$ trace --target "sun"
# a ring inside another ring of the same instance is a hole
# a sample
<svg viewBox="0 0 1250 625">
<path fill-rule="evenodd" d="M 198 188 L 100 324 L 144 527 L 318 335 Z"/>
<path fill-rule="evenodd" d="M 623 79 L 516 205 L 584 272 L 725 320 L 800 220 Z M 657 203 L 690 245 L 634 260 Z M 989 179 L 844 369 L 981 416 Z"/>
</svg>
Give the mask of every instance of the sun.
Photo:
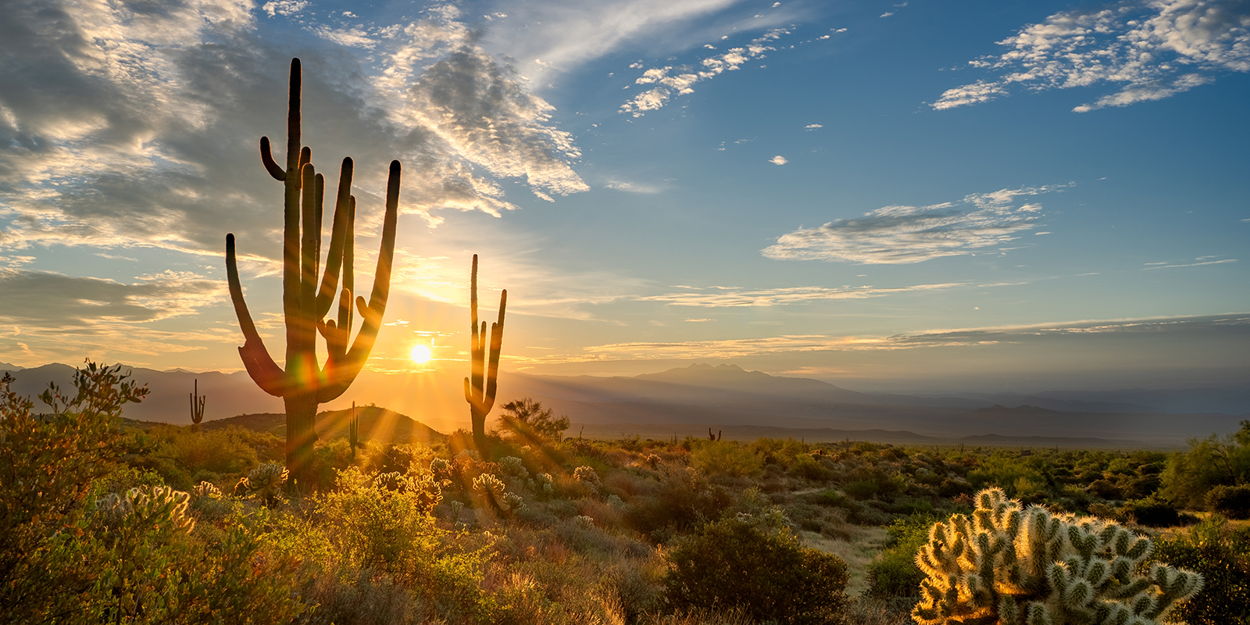
<svg viewBox="0 0 1250 625">
<path fill-rule="evenodd" d="M 411 348 L 410 355 L 411 360 L 416 364 L 421 365 L 428 364 L 432 358 L 432 351 L 429 345 L 423 344 L 416 344 Z"/>
</svg>

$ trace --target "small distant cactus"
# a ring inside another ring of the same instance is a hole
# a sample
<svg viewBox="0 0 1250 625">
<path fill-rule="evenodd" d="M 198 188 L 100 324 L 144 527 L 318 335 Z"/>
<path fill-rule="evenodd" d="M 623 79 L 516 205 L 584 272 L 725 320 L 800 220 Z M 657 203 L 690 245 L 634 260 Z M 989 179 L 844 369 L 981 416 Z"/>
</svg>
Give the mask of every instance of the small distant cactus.
<svg viewBox="0 0 1250 625">
<path fill-rule="evenodd" d="M 348 426 L 349 443 L 352 459 L 355 460 L 357 448 L 362 446 L 359 440 L 358 431 L 358 426 L 359 422 L 355 403 L 353 401 Z"/>
<path fill-rule="evenodd" d="M 191 490 L 193 498 L 200 498 L 204 497 L 219 498 L 222 496 L 222 492 L 217 486 L 210 482 L 205 481 L 201 481 Z"/>
<path fill-rule="evenodd" d="M 288 479 L 289 475 L 288 470 L 280 464 L 274 463 L 265 463 L 252 470 L 248 475 L 240 479 L 233 490 L 236 495 L 253 497 L 261 501 L 264 505 L 269 506 L 277 504 L 282 498 L 282 490 Z"/>
<path fill-rule="evenodd" d="M 505 483 L 494 475 L 489 473 L 483 473 L 472 480 L 472 489 L 475 494 L 483 499 L 491 507 L 498 512 L 505 514 L 519 508 L 523 501 L 518 495 L 508 492 Z"/>
<path fill-rule="evenodd" d="M 956 515 L 931 527 L 929 540 L 918 552 L 915 561 L 926 577 L 920 585 L 921 599 L 911 613 L 917 625 L 1156 625 L 1173 604 L 1196 593 L 1203 586 L 1201 575 L 1155 563 L 1142 573 L 1153 546 L 1150 540 L 1111 522 L 1095 518 L 1056 515 L 1037 505 L 1024 509 L 1018 501 L 1007 498 L 1002 490 L 991 488 L 977 493 L 973 515 Z"/>
<path fill-rule="evenodd" d="M 204 415 L 206 395 L 198 395 L 198 378 L 193 381 L 193 393 L 189 395 L 192 424 L 192 431 L 198 431 Z"/>
<path fill-rule="evenodd" d="M 191 494 L 165 486 L 145 486 L 132 488 L 123 493 L 110 493 L 97 500 L 96 508 L 103 522 L 113 530 L 115 537 L 126 534 L 135 529 L 161 529 L 191 532 L 195 525 L 195 520 L 186 513 Z"/>
<path fill-rule="evenodd" d="M 583 465 L 575 468 L 572 475 L 575 480 L 593 486 L 599 486 L 601 482 L 597 473 L 593 467 Z"/>
<path fill-rule="evenodd" d="M 505 456 L 496 461 L 500 468 L 500 472 L 506 477 L 514 478 L 519 480 L 523 480 L 529 478 L 529 472 L 525 467 L 521 458 L 513 456 Z"/>
</svg>

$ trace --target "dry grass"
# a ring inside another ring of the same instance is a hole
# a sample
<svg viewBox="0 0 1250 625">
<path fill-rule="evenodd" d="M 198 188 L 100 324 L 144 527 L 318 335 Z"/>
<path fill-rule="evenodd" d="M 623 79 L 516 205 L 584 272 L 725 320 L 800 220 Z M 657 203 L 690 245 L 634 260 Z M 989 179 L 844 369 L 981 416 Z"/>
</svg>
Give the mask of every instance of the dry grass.
<svg viewBox="0 0 1250 625">
<path fill-rule="evenodd" d="M 846 591 L 847 595 L 854 597 L 861 595 L 867 588 L 866 570 L 869 564 L 882 549 L 888 537 L 885 528 L 881 527 L 847 525 L 842 528 L 848 535 L 848 539 L 832 538 L 812 531 L 802 531 L 800 536 L 804 545 L 838 556 L 846 562 L 849 575 L 849 580 Z"/>
</svg>

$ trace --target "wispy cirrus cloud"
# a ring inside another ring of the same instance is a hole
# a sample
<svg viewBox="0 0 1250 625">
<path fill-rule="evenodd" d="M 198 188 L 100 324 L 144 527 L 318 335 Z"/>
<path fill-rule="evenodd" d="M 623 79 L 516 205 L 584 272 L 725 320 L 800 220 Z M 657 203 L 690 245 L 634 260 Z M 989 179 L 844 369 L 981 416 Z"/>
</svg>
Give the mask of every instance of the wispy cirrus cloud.
<svg viewBox="0 0 1250 625">
<path fill-rule="evenodd" d="M 944 91 L 930 107 L 940 110 L 986 102 L 1008 94 L 1014 87 L 1034 91 L 1093 86 L 1103 84 L 1116 85 L 1116 91 L 1073 109 L 1076 113 L 1163 99 L 1215 80 L 1219 71 L 1250 72 L 1250 4 L 1243 0 L 1130 0 L 1095 10 L 1058 12 L 1039 23 L 1026 26 L 1014 35 L 999 42 L 1008 51 L 970 61 L 971 66 L 996 75 Z"/>
<path fill-rule="evenodd" d="M 1142 270 L 1157 270 L 1166 269 L 1187 268 L 1226 264 L 1238 262 L 1237 258 L 1221 258 L 1213 256 L 1196 257 L 1193 261 L 1187 262 L 1174 262 L 1160 261 L 1145 263 Z"/>
<path fill-rule="evenodd" d="M 705 57 L 694 66 L 665 66 L 646 69 L 634 82 L 638 85 L 652 86 L 620 106 L 619 111 L 639 118 L 651 111 L 660 110 L 676 96 L 693 93 L 695 84 L 714 78 L 726 72 L 739 70 L 746 62 L 761 58 L 774 49 L 773 42 L 788 34 L 789 30 L 782 28 L 775 28 L 753 39 L 744 46 L 731 48 L 723 53 Z"/>
<path fill-rule="evenodd" d="M 765 307 L 823 301 L 859 300 L 911 293 L 948 290 L 962 288 L 1003 286 L 1024 283 L 1003 283 L 977 284 L 961 282 L 923 284 L 899 287 L 848 286 L 842 287 L 822 287 L 814 286 L 761 289 L 743 289 L 736 287 L 713 287 L 699 288 L 689 287 L 678 292 L 639 297 L 640 301 L 657 302 L 676 306 L 709 308 L 732 307 Z"/>
<path fill-rule="evenodd" d="M 1068 188 L 1071 184 L 996 190 L 992 192 L 970 194 L 958 201 L 919 206 L 887 206 L 867 212 L 863 217 L 835 220 L 813 228 L 802 228 L 780 236 L 774 244 L 761 251 L 765 257 L 784 260 L 818 260 L 873 264 L 898 264 L 915 263 L 948 256 L 971 255 L 982 252 L 999 251 L 1023 232 L 1034 228 L 1041 216 L 1042 204 L 1027 199 Z"/>
<path fill-rule="evenodd" d="M 1250 328 L 1250 312 L 1237 314 L 1079 321 L 957 329 L 941 329 L 884 336 L 842 336 L 822 334 L 788 334 L 775 336 L 660 342 L 631 342 L 604 344 L 586 347 L 583 353 L 565 361 L 676 359 L 681 360 L 728 359 L 801 352 L 859 352 L 972 347 L 1017 343 L 1032 343 L 1075 336 L 1088 337 L 1097 335 L 1106 337 L 1145 336 L 1155 340 L 1162 334 L 1181 336 L 1193 333 L 1234 333 L 1243 337 Z"/>
</svg>

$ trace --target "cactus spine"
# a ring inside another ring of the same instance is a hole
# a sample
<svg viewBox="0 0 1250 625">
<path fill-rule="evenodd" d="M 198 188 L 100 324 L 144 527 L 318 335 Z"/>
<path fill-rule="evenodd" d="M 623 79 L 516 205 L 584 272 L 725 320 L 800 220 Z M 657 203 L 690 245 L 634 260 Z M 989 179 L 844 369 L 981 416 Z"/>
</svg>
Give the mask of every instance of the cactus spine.
<svg viewBox="0 0 1250 625">
<path fill-rule="evenodd" d="M 227 271 L 231 298 L 246 343 L 238 351 L 249 374 L 261 389 L 284 400 L 287 426 L 286 460 L 296 482 L 302 481 L 316 439 L 315 422 L 317 405 L 340 397 L 355 379 L 368 357 L 381 324 L 388 297 L 396 226 L 401 171 L 398 160 L 390 163 L 381 241 L 370 299 L 354 297 L 355 308 L 363 322 L 354 340 L 350 340 L 353 323 L 353 242 L 356 199 L 351 193 L 353 162 L 349 157 L 342 160 L 327 259 L 320 280 L 321 234 L 325 182 L 311 162 L 311 149 L 301 144 L 301 67 L 299 59 L 293 59 L 290 66 L 286 167 L 279 167 L 272 154 L 268 137 L 260 138 L 261 163 L 273 178 L 284 183 L 283 271 L 282 275 L 286 346 L 285 368 L 279 367 L 266 349 L 247 308 L 238 275 L 233 234 L 227 234 Z M 325 366 L 318 365 L 315 340 L 318 332 L 325 339 L 328 355 Z M 337 299 L 337 320 L 324 320 Z M 341 272 L 343 289 L 337 290 Z"/>
<path fill-rule="evenodd" d="M 1142 569 L 1154 546 L 1149 539 L 1103 519 L 1055 515 L 1038 505 L 1025 509 L 998 489 L 987 489 L 977 494 L 973 516 L 955 515 L 931 528 L 929 541 L 917 552 L 916 563 L 926 576 L 920 587 L 921 599 L 912 611 L 913 620 L 920 625 L 1158 625 L 1171 604 L 1196 593 L 1202 587 L 1201 575 L 1155 563 L 1143 574 Z"/>
<path fill-rule="evenodd" d="M 507 299 L 506 289 L 501 292 L 497 322 L 491 324 L 490 331 L 489 355 L 487 351 L 486 336 L 487 325 L 484 320 L 479 325 L 477 287 L 478 256 L 474 254 L 472 259 L 471 280 L 471 376 L 464 379 L 465 398 L 469 405 L 474 441 L 479 451 L 484 451 L 486 443 L 485 430 L 485 421 L 494 404 L 497 391 L 497 378 Z"/>
<path fill-rule="evenodd" d="M 198 394 L 198 378 L 193 381 L 193 393 L 189 395 L 192 424 L 192 431 L 198 431 L 204 415 L 206 395 L 202 396 Z"/>
</svg>

